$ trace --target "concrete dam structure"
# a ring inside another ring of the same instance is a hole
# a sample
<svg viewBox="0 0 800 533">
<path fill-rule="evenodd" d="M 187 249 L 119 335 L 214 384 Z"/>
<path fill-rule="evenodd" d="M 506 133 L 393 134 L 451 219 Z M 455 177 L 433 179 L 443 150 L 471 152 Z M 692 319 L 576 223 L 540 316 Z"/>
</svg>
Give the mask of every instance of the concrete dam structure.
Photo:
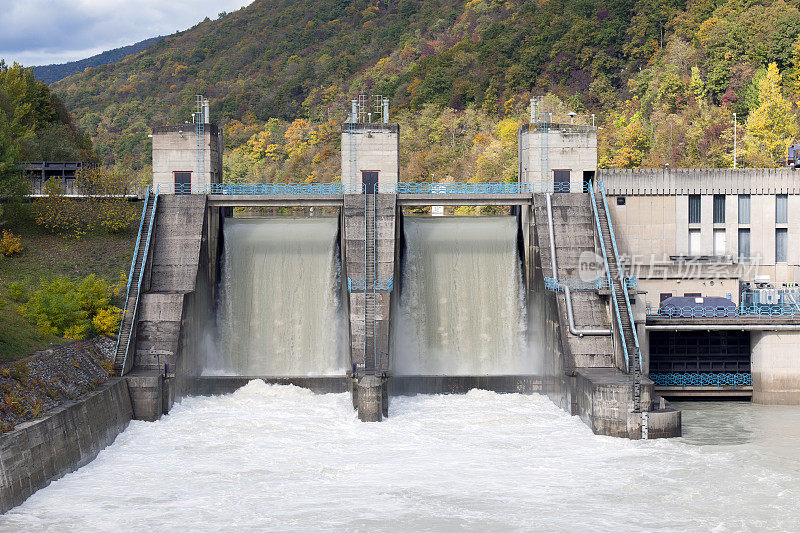
<svg viewBox="0 0 800 533">
<path fill-rule="evenodd" d="M 168 411 L 175 400 L 187 395 L 230 392 L 256 377 L 272 383 L 291 383 L 320 392 L 352 390 L 353 404 L 363 421 L 377 421 L 388 415 L 391 395 L 464 392 L 477 387 L 502 392 L 545 393 L 570 413 L 577 414 L 597 433 L 632 438 L 680 435 L 680 413 L 654 396 L 652 383 L 642 373 L 641 357 L 627 289 L 622 278 L 607 209 L 586 171 L 577 182 L 542 183 L 524 173 L 514 184 L 406 184 L 397 180 L 399 127 L 387 121 L 369 122 L 356 106 L 342 130 L 342 184 L 222 184 L 209 172 L 204 181 L 160 180 L 146 202 L 118 350 L 117 370 L 128 379 L 135 417 L 152 421 Z M 440 217 L 412 216 L 409 209 L 434 205 L 499 207 L 509 214 L 500 216 Z M 323 208 L 337 217 L 233 217 L 236 207 L 278 207 Z M 589 252 L 604 262 L 596 276 L 606 285 L 570 291 L 570 282 L 579 277 L 580 259 Z M 520 131 L 521 161 L 541 141 L 539 129 Z"/>
</svg>

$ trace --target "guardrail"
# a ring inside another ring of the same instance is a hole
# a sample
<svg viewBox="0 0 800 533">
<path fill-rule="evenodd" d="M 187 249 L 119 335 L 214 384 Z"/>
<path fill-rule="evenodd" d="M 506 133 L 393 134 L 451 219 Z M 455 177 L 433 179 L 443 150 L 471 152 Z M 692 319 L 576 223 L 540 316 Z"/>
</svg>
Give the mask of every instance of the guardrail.
<svg viewBox="0 0 800 533">
<path fill-rule="evenodd" d="M 366 280 L 354 280 L 349 277 L 347 278 L 348 284 L 348 292 L 364 292 L 366 289 Z M 393 288 L 393 277 L 386 280 L 380 280 L 378 279 L 374 280 L 374 284 L 373 290 L 378 291 L 391 291 Z"/>
<path fill-rule="evenodd" d="M 620 307 L 617 299 L 615 290 L 611 290 L 612 301 L 620 338 L 622 343 L 623 352 L 625 357 L 626 367 L 627 372 L 630 368 L 630 364 L 628 350 L 620 316 Z M 599 243 L 600 241 L 607 281 L 610 288 L 612 286 L 610 269 L 608 263 L 608 257 L 603 236 L 600 233 Z M 588 194 L 590 201 L 597 230 L 599 234 L 601 229 L 597 204 L 593 190 Z M 633 327 L 633 322 L 630 323 Z"/>
<path fill-rule="evenodd" d="M 550 291 L 563 292 L 565 287 L 569 287 L 570 291 L 583 291 L 610 290 L 611 286 L 607 277 L 599 277 L 593 281 L 587 281 L 576 279 L 557 280 L 551 277 L 544 277 L 545 289 Z M 626 277 L 624 281 L 629 290 L 637 288 L 637 278 L 633 276 L 631 277 Z"/>
<path fill-rule="evenodd" d="M 501 194 L 516 194 L 588 192 L 587 183 L 568 183 L 538 182 L 524 183 L 510 182 L 441 183 L 427 182 L 417 183 L 401 182 L 396 184 L 381 184 L 379 193 L 398 194 L 437 194 L 460 195 Z M 339 183 L 216 183 L 212 184 L 158 184 L 154 194 L 198 194 L 233 195 L 303 195 L 307 194 L 322 195 L 363 194 L 364 190 L 362 185 L 350 186 Z"/>
<path fill-rule="evenodd" d="M 619 274 L 622 275 L 622 269 L 617 246 L 611 215 L 607 201 L 606 193 L 602 178 L 598 182 L 599 191 L 602 199 L 607 220 L 609 231 L 611 237 L 614 256 Z M 631 327 L 640 369 L 643 369 L 642 362 L 641 351 L 628 292 L 628 287 L 623 283 L 624 301 L 628 314 Z M 591 194 L 592 198 L 595 197 Z"/>
<path fill-rule="evenodd" d="M 647 310 L 647 316 L 655 318 L 729 318 L 733 317 L 746 318 L 800 318 L 800 308 L 796 307 L 756 306 L 743 306 L 738 308 L 730 307 L 690 306 L 671 307 L 660 308 L 654 313 L 651 308 Z"/>
<path fill-rule="evenodd" d="M 721 372 L 683 373 L 669 372 L 667 373 L 651 373 L 649 377 L 653 381 L 656 386 L 671 387 L 679 387 L 683 388 L 687 387 L 730 388 L 747 387 L 752 386 L 752 377 L 750 372 Z"/>
</svg>

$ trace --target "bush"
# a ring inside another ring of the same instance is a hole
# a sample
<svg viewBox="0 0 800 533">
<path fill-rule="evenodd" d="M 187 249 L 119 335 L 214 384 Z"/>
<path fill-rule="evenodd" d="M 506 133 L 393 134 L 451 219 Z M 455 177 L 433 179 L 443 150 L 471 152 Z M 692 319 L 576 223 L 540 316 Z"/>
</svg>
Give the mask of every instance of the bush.
<svg viewBox="0 0 800 533">
<path fill-rule="evenodd" d="M 16 281 L 9 284 L 8 291 L 8 296 L 14 301 L 19 303 L 24 301 L 28 299 L 28 294 L 27 289 L 24 283 L 20 281 Z"/>
<path fill-rule="evenodd" d="M 100 168 L 87 168 L 79 171 L 76 177 L 76 187 L 89 196 L 86 200 L 66 197 L 60 186 L 51 179 L 45 185 L 45 197 L 36 201 L 33 210 L 36 223 L 54 233 L 73 236 L 79 238 L 89 232 L 101 229 L 111 232 L 118 232 L 129 227 L 136 218 L 137 211 L 124 196 L 130 190 L 130 180 L 118 173 L 110 172 Z"/>
<path fill-rule="evenodd" d="M 21 253 L 22 249 L 22 244 L 20 236 L 15 236 L 11 231 L 3 230 L 2 240 L 0 238 L 0 253 L 5 256 L 10 256 Z"/>
<path fill-rule="evenodd" d="M 58 278 L 36 290 L 22 309 L 23 314 L 38 326 L 43 335 L 62 335 L 67 338 L 83 340 L 93 332 L 93 319 L 103 310 L 107 310 L 112 294 L 111 285 L 103 279 L 91 275 L 77 282 L 66 278 Z"/>
<path fill-rule="evenodd" d="M 122 309 L 112 306 L 105 309 L 100 310 L 93 319 L 92 323 L 95 331 L 100 334 L 109 335 L 113 335 L 118 332 L 122 314 Z"/>
</svg>

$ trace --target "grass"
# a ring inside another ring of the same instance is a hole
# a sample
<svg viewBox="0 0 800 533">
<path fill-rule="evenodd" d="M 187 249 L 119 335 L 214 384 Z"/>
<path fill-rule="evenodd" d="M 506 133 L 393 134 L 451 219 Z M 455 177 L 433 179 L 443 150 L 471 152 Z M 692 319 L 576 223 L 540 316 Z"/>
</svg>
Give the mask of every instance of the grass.
<svg viewBox="0 0 800 533">
<path fill-rule="evenodd" d="M 112 283 L 118 282 L 121 272 L 128 274 L 138 227 L 138 220 L 128 230 L 115 234 L 101 233 L 89 234 L 79 240 L 47 233 L 32 223 L 24 205 L 21 212 L 8 216 L 3 227 L 22 237 L 24 249 L 20 255 L 9 257 L 0 256 L 0 362 L 13 361 L 30 355 L 34 352 L 67 341 L 63 338 L 52 336 L 42 336 L 37 327 L 17 312 L 19 304 L 8 297 L 9 284 L 16 281 L 24 281 L 29 291 L 56 277 L 82 278 L 92 274 L 106 279 Z"/>
</svg>

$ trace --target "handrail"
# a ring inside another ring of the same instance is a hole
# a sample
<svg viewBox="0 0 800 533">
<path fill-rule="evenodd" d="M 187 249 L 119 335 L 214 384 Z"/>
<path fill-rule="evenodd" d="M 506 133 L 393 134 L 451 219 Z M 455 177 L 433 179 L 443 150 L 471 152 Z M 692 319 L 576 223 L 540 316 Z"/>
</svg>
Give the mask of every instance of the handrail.
<svg viewBox="0 0 800 533">
<path fill-rule="evenodd" d="M 587 183 L 559 183 L 534 181 L 532 182 L 474 182 L 458 183 L 424 182 L 417 183 L 401 182 L 394 184 L 381 184 L 378 192 L 393 194 L 424 194 L 428 195 L 445 194 L 453 195 L 508 194 L 530 195 L 536 193 L 554 193 L 587 192 Z M 226 195 L 327 195 L 362 194 L 364 188 L 360 185 L 349 185 L 341 183 L 236 183 L 182 184 L 162 183 L 156 187 L 155 194 L 203 194 Z"/>
<path fill-rule="evenodd" d="M 133 331 L 138 310 L 138 304 L 141 296 L 140 292 L 145 270 L 145 266 L 149 249 L 154 223 L 157 207 L 158 195 L 155 195 L 149 223 L 147 237 L 143 254 L 142 267 L 140 271 L 137 286 L 137 296 L 131 318 L 131 327 L 123 360 L 122 368 L 120 374 L 125 375 L 128 362 L 128 355 L 130 352 L 130 346 L 133 335 Z"/>
<path fill-rule="evenodd" d="M 140 217 L 140 223 L 137 235 L 137 238 L 131 265 L 128 276 L 126 288 L 125 307 L 127 307 L 128 299 L 130 295 L 130 288 L 137 258 L 145 216 L 150 194 L 150 188 L 148 185 L 146 192 L 142 213 Z M 118 352 L 120 339 L 124 324 L 124 309 L 123 311 L 123 316 L 120 322 L 119 330 L 114 352 L 115 356 Z"/>
<path fill-rule="evenodd" d="M 599 190 L 603 202 L 612 243 L 612 247 L 617 267 L 620 277 L 622 277 L 622 271 L 621 264 L 618 253 L 618 247 L 616 243 L 615 234 L 607 201 L 604 187 L 602 179 L 598 181 Z M 640 347 L 629 297 L 627 288 L 623 283 L 623 293 L 626 306 L 639 362 L 639 369 L 643 368 Z"/>
<path fill-rule="evenodd" d="M 611 287 L 608 278 L 600 277 L 592 281 L 585 281 L 581 279 L 569 279 L 559 280 L 555 278 L 545 277 L 545 289 L 552 291 L 563 291 L 565 286 L 569 286 L 571 291 L 590 291 L 609 290 Z M 638 281 L 636 277 L 624 277 L 624 282 L 628 289 L 636 289 Z"/>
<path fill-rule="evenodd" d="M 793 306 L 781 306 L 755 305 L 747 306 L 743 305 L 738 307 L 704 306 L 676 306 L 660 307 L 655 313 L 651 310 L 647 313 L 647 317 L 662 318 L 724 318 L 741 317 L 746 318 L 750 317 L 757 318 L 800 318 L 800 308 Z"/>
<path fill-rule="evenodd" d="M 573 311 L 569 286 L 565 285 L 564 290 L 569 332 L 573 335 L 580 337 L 585 335 L 592 336 L 610 336 L 612 333 L 610 329 L 594 328 L 577 329 L 575 324 Z M 551 194 L 547 193 L 546 198 L 548 224 L 551 264 L 556 284 L 558 283 L 558 272 L 553 223 Z"/>
<path fill-rule="evenodd" d="M 675 387 L 679 387 L 683 388 L 688 387 L 731 387 L 735 388 L 752 386 L 752 374 L 749 372 L 651 372 L 649 376 L 655 386 Z"/>
</svg>

